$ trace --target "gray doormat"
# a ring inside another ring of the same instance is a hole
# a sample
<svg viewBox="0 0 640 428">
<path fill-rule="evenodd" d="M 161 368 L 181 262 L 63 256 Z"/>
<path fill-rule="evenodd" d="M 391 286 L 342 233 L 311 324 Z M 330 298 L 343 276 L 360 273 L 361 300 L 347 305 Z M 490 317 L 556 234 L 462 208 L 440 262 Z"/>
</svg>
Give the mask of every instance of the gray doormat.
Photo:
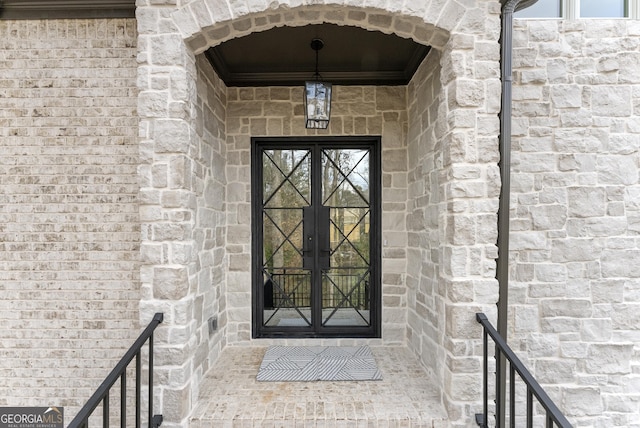
<svg viewBox="0 0 640 428">
<path fill-rule="evenodd" d="M 382 380 L 382 375 L 368 346 L 351 347 L 309 346 L 271 346 L 266 352 L 257 375 L 257 381 L 365 381 Z"/>
</svg>

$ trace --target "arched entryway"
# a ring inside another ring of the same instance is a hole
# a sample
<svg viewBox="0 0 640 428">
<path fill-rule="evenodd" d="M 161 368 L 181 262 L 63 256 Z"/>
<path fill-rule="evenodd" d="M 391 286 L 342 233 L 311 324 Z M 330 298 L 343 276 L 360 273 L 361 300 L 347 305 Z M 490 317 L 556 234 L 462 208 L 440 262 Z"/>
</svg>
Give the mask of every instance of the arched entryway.
<svg viewBox="0 0 640 428">
<path fill-rule="evenodd" d="M 352 1 L 304 6 L 290 2 L 273 2 L 261 9 L 212 0 L 191 2 L 168 13 L 167 9 L 151 6 L 139 7 L 140 61 L 141 167 L 145 264 L 142 268 L 143 288 L 148 291 L 141 302 L 142 313 L 160 308 L 168 312 L 169 338 L 161 345 L 174 351 L 172 360 L 163 362 L 172 376 L 162 395 L 168 400 L 179 397 L 184 406 L 165 411 L 165 417 L 178 422 L 186 418 L 195 399 L 199 380 L 223 347 L 252 343 L 251 268 L 251 137 L 330 136 L 379 136 L 381 143 L 381 338 L 370 343 L 381 345 L 407 345 L 441 383 L 444 401 L 454 419 L 466 417 L 464 403 L 475 403 L 474 389 L 480 385 L 478 372 L 467 370 L 469 358 L 477 357 L 474 313 L 479 310 L 492 313 L 498 296 L 495 275 L 496 210 L 499 184 L 497 143 L 499 98 L 498 55 L 499 2 L 480 1 L 468 8 L 451 1 L 416 9 L 405 5 L 397 10 L 355 6 Z M 331 127 L 324 133 L 303 128 L 302 87 L 227 87 L 202 53 L 229 40 L 280 26 L 303 26 L 323 23 L 353 26 L 409 38 L 432 49 L 409 83 L 402 86 L 336 86 Z"/>
</svg>

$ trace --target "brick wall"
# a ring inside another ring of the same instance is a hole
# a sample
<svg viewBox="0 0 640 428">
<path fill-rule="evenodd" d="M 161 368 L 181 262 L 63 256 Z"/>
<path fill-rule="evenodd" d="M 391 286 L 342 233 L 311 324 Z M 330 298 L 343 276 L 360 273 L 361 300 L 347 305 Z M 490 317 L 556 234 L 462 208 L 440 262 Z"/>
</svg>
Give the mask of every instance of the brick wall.
<svg viewBox="0 0 640 428">
<path fill-rule="evenodd" d="M 0 134 L 1 138 L 0 175 L 0 294 L 0 406 L 65 406 L 67 422 L 87 399 L 132 342 L 138 331 L 139 277 L 138 259 L 140 232 L 138 208 L 136 87 L 136 24 L 134 20 L 48 20 L 44 21 L 0 21 Z"/>
<path fill-rule="evenodd" d="M 639 199 L 640 193 L 640 22 L 624 20 L 534 21 L 516 19 L 514 38 L 513 171 L 512 175 L 510 324 L 512 329 L 511 342 L 527 359 L 535 374 L 577 426 L 640 427 L 640 281 Z"/>
</svg>

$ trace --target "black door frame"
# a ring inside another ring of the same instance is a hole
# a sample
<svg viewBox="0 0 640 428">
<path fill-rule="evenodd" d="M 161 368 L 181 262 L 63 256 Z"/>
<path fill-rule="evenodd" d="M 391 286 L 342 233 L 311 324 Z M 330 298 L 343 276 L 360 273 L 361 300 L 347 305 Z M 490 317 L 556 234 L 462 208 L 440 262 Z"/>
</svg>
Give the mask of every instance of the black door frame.
<svg viewBox="0 0 640 428">
<path fill-rule="evenodd" d="M 382 229 L 381 225 L 382 207 L 381 136 L 352 136 L 306 137 L 251 137 L 251 147 L 252 251 L 252 338 L 307 338 L 311 337 L 324 338 L 377 338 L 381 337 L 382 288 L 381 283 L 382 253 Z M 325 145 L 335 148 L 365 148 L 370 150 L 370 172 L 371 246 L 370 263 L 371 269 L 370 326 L 338 326 L 280 327 L 264 326 L 264 285 L 262 277 L 262 242 L 258 227 L 262 225 L 262 199 L 262 150 L 270 148 L 290 149 L 307 148 Z"/>
</svg>

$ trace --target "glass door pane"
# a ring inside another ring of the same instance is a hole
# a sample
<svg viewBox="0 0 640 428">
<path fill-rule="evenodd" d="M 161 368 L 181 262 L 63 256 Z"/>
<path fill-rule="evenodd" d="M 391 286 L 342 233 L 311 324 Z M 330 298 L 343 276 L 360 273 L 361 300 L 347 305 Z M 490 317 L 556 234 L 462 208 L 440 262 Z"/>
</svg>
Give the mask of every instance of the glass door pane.
<svg viewBox="0 0 640 428">
<path fill-rule="evenodd" d="M 311 326 L 311 272 L 305 269 L 303 263 L 304 248 L 303 241 L 303 211 L 311 205 L 311 150 L 263 150 L 262 155 L 262 243 L 262 276 L 264 287 L 263 326 Z"/>
<path fill-rule="evenodd" d="M 371 322 L 370 311 L 371 227 L 370 184 L 370 154 L 368 149 L 341 149 L 323 149 L 321 167 L 322 177 L 322 205 L 327 208 L 328 244 L 328 255 L 329 262 L 322 270 L 322 326 L 369 326 Z"/>
</svg>

